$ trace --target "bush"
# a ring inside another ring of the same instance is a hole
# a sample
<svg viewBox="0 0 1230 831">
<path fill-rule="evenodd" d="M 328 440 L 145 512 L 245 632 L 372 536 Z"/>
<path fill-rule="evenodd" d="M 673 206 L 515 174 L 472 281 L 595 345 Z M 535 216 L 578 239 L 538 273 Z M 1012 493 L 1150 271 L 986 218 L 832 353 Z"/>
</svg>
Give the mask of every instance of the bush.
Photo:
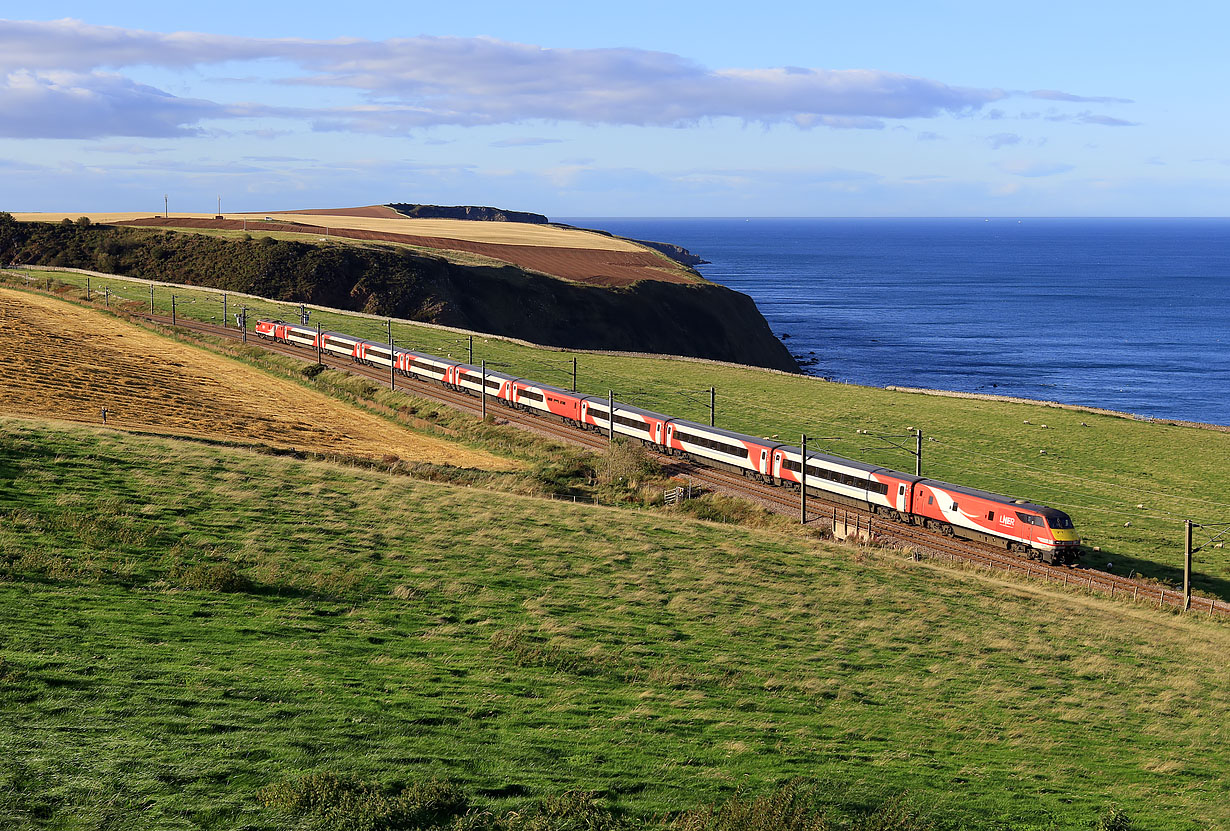
<svg viewBox="0 0 1230 831">
<path fill-rule="evenodd" d="M 399 790 L 388 790 L 375 783 L 367 783 L 325 772 L 309 775 L 297 781 L 268 786 L 259 795 L 264 806 L 308 819 L 312 827 L 326 831 L 395 831 L 441 827 L 467 810 L 468 798 L 457 785 L 434 780 L 414 783 Z"/>
<path fill-rule="evenodd" d="M 1116 806 L 1111 806 L 1094 823 L 1094 831 L 1133 831 L 1134 827 L 1128 814 Z"/>
<path fill-rule="evenodd" d="M 660 467 L 649 455 L 641 443 L 617 437 L 607 448 L 597 470 L 598 479 L 601 483 L 620 486 L 632 490 L 638 489 L 645 480 L 660 473 Z"/>
<path fill-rule="evenodd" d="M 721 805 L 702 807 L 679 815 L 670 826 L 671 831 L 828 831 L 839 828 L 855 831 L 934 831 L 937 825 L 927 812 L 916 806 L 908 794 L 900 794 L 871 809 L 844 820 L 835 819 L 820 785 L 795 779 L 785 783 L 770 793 L 752 798 L 737 794 Z"/>
<path fill-rule="evenodd" d="M 598 803 L 594 794 L 586 792 L 568 792 L 563 794 L 546 797 L 535 806 L 521 812 L 508 812 L 502 815 L 486 812 L 473 812 L 457 819 L 449 827 L 450 831 L 617 831 L 634 827 L 621 821 L 608 809 Z"/>
<path fill-rule="evenodd" d="M 670 826 L 673 831 L 827 831 L 832 827 L 818 806 L 814 788 L 795 779 L 786 783 L 770 794 L 752 798 L 737 794 L 721 805 L 704 807 L 682 813 Z"/>
<path fill-rule="evenodd" d="M 206 590 L 224 592 L 241 592 L 249 590 L 252 586 L 251 581 L 237 570 L 229 563 L 210 563 L 178 567 L 171 573 L 171 581 L 182 588 L 192 590 Z"/>
</svg>

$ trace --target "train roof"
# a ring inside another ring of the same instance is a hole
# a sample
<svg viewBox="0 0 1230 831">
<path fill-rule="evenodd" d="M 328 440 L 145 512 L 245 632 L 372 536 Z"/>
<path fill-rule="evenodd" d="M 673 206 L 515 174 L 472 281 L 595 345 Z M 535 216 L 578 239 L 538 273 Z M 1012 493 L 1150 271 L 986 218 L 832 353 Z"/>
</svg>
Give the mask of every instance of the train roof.
<svg viewBox="0 0 1230 831">
<path fill-rule="evenodd" d="M 1018 509 L 1028 510 L 1048 515 L 1060 514 L 1064 512 L 1025 500 L 994 493 L 979 489 L 945 482 L 937 480 L 925 478 L 919 481 L 929 485 L 934 485 L 950 492 L 981 498 Z"/>
<path fill-rule="evenodd" d="M 664 414 L 621 402 L 617 398 L 614 403 L 616 411 L 626 412 L 636 414 L 646 418 L 651 418 L 665 422 L 674 420 L 679 421 Z M 600 406 L 605 410 L 608 400 L 607 398 L 596 396 L 583 395 L 571 393 L 581 399 Z"/>
<path fill-rule="evenodd" d="M 783 446 L 782 442 L 772 439 L 762 438 L 697 423 L 654 413 L 656 417 L 662 418 L 675 424 L 693 430 L 720 436 L 742 442 L 752 442 L 759 445 L 775 449 Z"/>
<path fill-rule="evenodd" d="M 819 453 L 808 450 L 807 457 L 809 461 L 818 461 L 860 470 L 868 473 L 882 471 L 896 475 L 905 476 L 880 466 L 825 453 Z M 785 446 L 778 448 L 789 454 L 801 455 L 801 446 Z"/>
<path fill-rule="evenodd" d="M 501 372 L 497 370 L 489 368 L 485 370 L 486 377 L 491 378 L 497 378 L 505 380 L 520 380 L 517 376 Z M 480 375 L 484 373 L 483 367 L 459 362 L 454 365 L 458 368 L 469 374 Z"/>
</svg>

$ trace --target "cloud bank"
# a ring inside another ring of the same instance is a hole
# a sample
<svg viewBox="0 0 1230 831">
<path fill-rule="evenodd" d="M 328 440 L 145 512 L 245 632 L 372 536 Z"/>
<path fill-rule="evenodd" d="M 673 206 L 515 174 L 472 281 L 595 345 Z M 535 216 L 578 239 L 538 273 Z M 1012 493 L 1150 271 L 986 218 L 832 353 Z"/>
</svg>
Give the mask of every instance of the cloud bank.
<svg viewBox="0 0 1230 831">
<path fill-rule="evenodd" d="M 260 39 L 186 32 L 168 34 L 62 21 L 0 21 L 0 133 L 12 137 L 84 138 L 94 136 L 172 137 L 196 134 L 207 119 L 258 117 L 302 120 L 314 129 L 397 134 L 424 127 L 497 125 L 531 121 L 674 127 L 725 117 L 763 124 L 790 123 L 806 130 L 817 126 L 878 130 L 886 119 L 927 118 L 975 111 L 1005 95 L 1001 90 L 953 86 L 929 79 L 881 71 L 798 68 L 708 68 L 671 53 L 634 49 L 554 49 L 487 38 L 422 37 L 381 40 Z M 329 108 L 289 108 L 270 103 L 233 104 L 178 97 L 117 74 L 130 69 L 176 71 L 235 62 L 255 63 L 279 84 L 352 90 L 356 100 L 352 105 Z"/>
</svg>

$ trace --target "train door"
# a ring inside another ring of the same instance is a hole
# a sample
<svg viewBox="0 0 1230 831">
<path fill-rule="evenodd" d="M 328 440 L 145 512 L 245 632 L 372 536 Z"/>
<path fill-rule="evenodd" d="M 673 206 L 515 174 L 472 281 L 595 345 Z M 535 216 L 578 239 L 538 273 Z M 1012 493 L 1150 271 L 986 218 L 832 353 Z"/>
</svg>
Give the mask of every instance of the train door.
<svg viewBox="0 0 1230 831">
<path fill-rule="evenodd" d="M 662 442 L 662 423 L 657 421 L 655 431 L 655 443 L 661 446 Z"/>
<path fill-rule="evenodd" d="M 773 476 L 779 480 L 781 476 L 782 454 L 781 451 L 775 451 L 774 455 L 773 470 Z"/>
<path fill-rule="evenodd" d="M 673 424 L 668 424 L 666 429 L 667 431 L 667 436 L 666 445 L 669 449 L 672 445 L 673 439 Z"/>
<path fill-rule="evenodd" d="M 908 512 L 908 507 L 907 486 L 903 483 L 898 483 L 897 504 L 897 510 L 904 512 Z"/>
<path fill-rule="evenodd" d="M 759 472 L 763 474 L 768 472 L 768 449 L 761 449 L 760 457 Z"/>
</svg>

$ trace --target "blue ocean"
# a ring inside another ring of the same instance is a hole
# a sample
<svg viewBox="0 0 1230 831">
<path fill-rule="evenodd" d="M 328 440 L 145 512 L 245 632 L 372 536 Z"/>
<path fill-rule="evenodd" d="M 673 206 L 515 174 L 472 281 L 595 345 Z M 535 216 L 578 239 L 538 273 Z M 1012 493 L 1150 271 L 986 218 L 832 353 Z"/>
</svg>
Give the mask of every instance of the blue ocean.
<svg viewBox="0 0 1230 831">
<path fill-rule="evenodd" d="M 628 237 L 678 243 L 711 263 L 697 267 L 707 278 L 753 297 L 772 328 L 812 374 L 862 385 L 892 385 L 1007 395 L 1100 407 L 1150 417 L 1230 424 L 1230 219 L 1078 219 L 576 218 L 563 221 Z"/>
</svg>

